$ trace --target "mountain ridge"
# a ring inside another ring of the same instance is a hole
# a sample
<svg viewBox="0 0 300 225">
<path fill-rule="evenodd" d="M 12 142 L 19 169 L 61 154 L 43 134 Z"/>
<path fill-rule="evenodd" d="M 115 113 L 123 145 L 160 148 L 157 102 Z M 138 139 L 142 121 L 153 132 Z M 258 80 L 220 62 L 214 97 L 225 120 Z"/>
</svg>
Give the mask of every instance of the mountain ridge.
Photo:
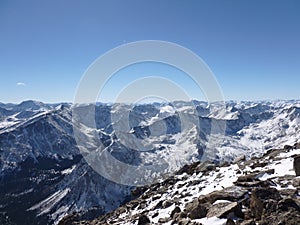
<svg viewBox="0 0 300 225">
<path fill-rule="evenodd" d="M 292 146 L 286 146 L 282 149 L 271 149 L 261 157 L 248 160 L 243 156 L 231 164 L 225 163 L 221 165 L 216 165 L 212 162 L 194 163 L 183 167 L 173 175 L 159 183 L 133 190 L 132 194 L 138 194 L 137 198 L 123 205 L 110 213 L 89 221 L 80 219 L 80 214 L 68 215 L 58 225 L 89 225 L 112 224 L 136 224 L 140 225 L 153 224 L 158 224 L 225 225 L 247 225 L 258 224 L 269 225 L 278 224 L 295 225 L 300 223 L 300 143 L 296 143 Z M 225 171 L 231 175 L 226 174 Z"/>
</svg>

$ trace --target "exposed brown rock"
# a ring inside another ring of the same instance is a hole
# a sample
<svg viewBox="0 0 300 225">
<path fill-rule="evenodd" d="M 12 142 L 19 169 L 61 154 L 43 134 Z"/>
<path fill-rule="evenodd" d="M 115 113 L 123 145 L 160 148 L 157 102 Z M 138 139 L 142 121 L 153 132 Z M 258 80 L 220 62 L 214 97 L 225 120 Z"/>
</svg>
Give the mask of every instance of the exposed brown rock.
<svg viewBox="0 0 300 225">
<path fill-rule="evenodd" d="M 272 199 L 276 201 L 277 199 L 277 201 L 281 199 L 281 197 L 277 189 L 273 188 L 255 188 L 252 192 L 250 203 L 250 208 L 252 212 L 252 215 L 258 220 L 260 220 L 262 216 L 264 208 L 264 205 L 266 201 Z"/>
<path fill-rule="evenodd" d="M 266 162 L 257 162 L 255 163 L 249 167 L 251 167 L 251 169 L 254 169 L 258 167 L 264 167 L 268 165 L 268 163 Z"/>
<path fill-rule="evenodd" d="M 270 169 L 268 170 L 261 171 L 253 173 L 252 173 L 242 176 L 238 177 L 238 178 L 237 182 L 250 182 L 259 181 L 258 178 L 259 177 L 264 174 L 266 173 L 269 174 L 274 174 L 274 169 Z"/>
<path fill-rule="evenodd" d="M 295 188 L 300 188 L 300 177 L 295 177 L 294 179 L 293 177 L 292 184 Z"/>
<path fill-rule="evenodd" d="M 166 218 L 161 218 L 157 221 L 160 223 L 166 223 L 170 221 L 172 219 L 169 217 L 164 217 Z"/>
<path fill-rule="evenodd" d="M 233 201 L 231 202 L 237 201 L 241 199 L 246 195 L 248 191 L 242 187 L 232 186 L 233 187 L 224 188 L 224 189 L 219 191 L 215 191 L 209 194 L 204 196 L 200 196 L 198 199 L 199 203 L 203 203 L 208 202 L 212 204 L 213 203 L 217 200 L 224 200 Z"/>
<path fill-rule="evenodd" d="M 131 192 L 131 194 L 133 197 L 137 197 L 144 193 L 147 189 L 147 187 L 138 187 L 134 188 Z"/>
<path fill-rule="evenodd" d="M 252 220 L 245 220 L 241 222 L 236 223 L 238 224 L 236 225 L 256 225 L 256 222 Z"/>
<path fill-rule="evenodd" d="M 178 170 L 176 174 L 180 174 L 187 173 L 187 174 L 191 175 L 195 172 L 195 168 L 201 163 L 194 163 L 196 164 L 189 165 L 185 165 L 179 170 Z"/>
<path fill-rule="evenodd" d="M 258 187 L 269 187 L 271 185 L 270 181 L 266 180 L 267 181 L 263 181 L 257 180 L 258 181 L 246 182 L 235 182 L 236 185 L 239 186 L 247 188 Z"/>
<path fill-rule="evenodd" d="M 296 196 L 298 192 L 298 191 L 294 189 L 290 189 L 286 188 L 287 189 L 283 189 L 279 190 L 281 196 L 286 197 L 292 197 L 292 198 L 296 197 Z"/>
<path fill-rule="evenodd" d="M 190 219 L 186 219 L 185 218 L 181 219 L 179 222 L 178 220 L 178 225 L 186 225 L 190 224 Z"/>
<path fill-rule="evenodd" d="M 209 217 L 213 217 L 215 216 L 219 218 L 227 218 L 229 214 L 233 214 L 237 217 L 243 218 L 243 215 L 241 205 L 236 202 L 232 202 L 234 203 L 221 203 L 213 205 L 208 211 L 207 215 L 205 216 Z"/>
<path fill-rule="evenodd" d="M 246 156 L 245 155 L 241 155 L 241 156 L 236 157 L 234 161 L 233 162 L 233 163 L 237 163 L 243 161 L 247 160 L 246 159 Z"/>
<path fill-rule="evenodd" d="M 167 208 L 174 204 L 173 201 L 169 200 L 167 200 L 163 202 L 162 206 L 163 208 Z"/>
<path fill-rule="evenodd" d="M 200 204 L 197 198 L 196 200 L 192 201 L 192 202 L 187 204 L 185 210 L 187 212 L 187 216 L 192 219 L 200 219 L 206 216 L 207 213 L 210 206 L 210 204 L 206 203 Z"/>
</svg>

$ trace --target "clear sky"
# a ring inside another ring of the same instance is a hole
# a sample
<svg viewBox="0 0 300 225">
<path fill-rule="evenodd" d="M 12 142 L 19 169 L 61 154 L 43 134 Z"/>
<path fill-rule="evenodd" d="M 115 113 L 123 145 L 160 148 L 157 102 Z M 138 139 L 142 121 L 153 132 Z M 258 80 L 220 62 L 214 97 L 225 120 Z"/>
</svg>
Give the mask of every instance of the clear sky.
<svg viewBox="0 0 300 225">
<path fill-rule="evenodd" d="M 223 91 L 226 100 L 299 99 L 300 89 L 300 1 L 294 0 L 205 0 L 184 1 L 170 0 L 159 1 L 131 0 L 86 0 L 66 0 L 32 1 L 0 0 L 0 102 L 19 102 L 26 99 L 32 99 L 47 102 L 73 101 L 77 85 L 85 71 L 94 60 L 107 51 L 122 44 L 134 41 L 145 40 L 161 40 L 173 42 L 188 48 L 200 56 L 208 65 L 214 73 Z M 147 66 L 136 69 L 137 73 L 132 76 L 136 78 L 141 71 L 149 75 L 159 75 L 160 72 L 168 74 L 177 71 L 159 66 Z M 122 88 L 124 80 L 112 79 L 103 96 L 103 101 L 111 101 L 113 97 L 110 93 Z M 203 97 L 187 79 L 179 81 L 190 90 L 193 98 L 202 99 Z M 134 72 L 129 68 L 127 74 Z M 180 75 L 174 75 L 178 81 Z"/>
</svg>

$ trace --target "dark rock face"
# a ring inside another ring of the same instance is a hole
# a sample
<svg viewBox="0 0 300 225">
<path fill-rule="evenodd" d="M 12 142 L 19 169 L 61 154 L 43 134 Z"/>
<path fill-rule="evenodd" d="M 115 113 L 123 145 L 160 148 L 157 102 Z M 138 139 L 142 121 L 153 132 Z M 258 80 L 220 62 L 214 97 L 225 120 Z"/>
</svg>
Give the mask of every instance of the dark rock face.
<svg viewBox="0 0 300 225">
<path fill-rule="evenodd" d="M 300 149 L 300 142 L 296 143 L 294 145 L 295 150 L 296 149 Z"/>
<path fill-rule="evenodd" d="M 290 207 L 291 208 L 292 208 L 299 212 L 300 212 L 300 207 L 296 201 L 290 198 L 286 198 L 288 199 L 285 199 L 279 202 L 277 206 L 277 209 L 284 211 L 288 211 Z"/>
<path fill-rule="evenodd" d="M 141 215 L 138 220 L 138 225 L 146 225 L 150 223 L 150 222 L 149 218 L 145 215 Z"/>
<path fill-rule="evenodd" d="M 147 189 L 146 187 L 136 187 L 131 191 L 131 195 L 134 197 L 137 197 L 143 194 Z"/>
<path fill-rule="evenodd" d="M 300 176 L 300 155 L 298 155 L 294 157 L 294 168 L 296 175 L 296 176 Z"/>
<path fill-rule="evenodd" d="M 166 218 L 161 218 L 157 221 L 161 224 L 166 223 L 170 221 L 172 219 L 170 217 L 164 217 Z"/>
<path fill-rule="evenodd" d="M 181 210 L 177 205 L 175 208 L 171 213 L 170 217 L 173 218 L 174 218 L 175 214 L 179 214 L 181 211 Z"/>
<path fill-rule="evenodd" d="M 293 146 L 287 145 L 285 145 L 284 148 L 285 150 L 289 150 L 293 149 Z"/>
<path fill-rule="evenodd" d="M 226 222 L 226 225 L 236 225 L 236 224 L 233 220 L 229 218 Z"/>
</svg>

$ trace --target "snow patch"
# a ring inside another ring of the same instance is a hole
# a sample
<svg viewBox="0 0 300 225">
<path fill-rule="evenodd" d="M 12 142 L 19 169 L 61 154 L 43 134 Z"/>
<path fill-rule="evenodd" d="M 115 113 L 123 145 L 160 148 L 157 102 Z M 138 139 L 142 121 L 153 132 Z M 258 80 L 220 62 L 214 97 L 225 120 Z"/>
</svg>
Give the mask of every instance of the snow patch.
<svg viewBox="0 0 300 225">
<path fill-rule="evenodd" d="M 56 192 L 41 202 L 35 205 L 28 209 L 28 211 L 35 210 L 39 210 L 39 212 L 38 216 L 42 215 L 46 213 L 49 213 L 53 207 L 67 195 L 71 190 L 72 189 L 69 188 L 59 191 Z"/>
<path fill-rule="evenodd" d="M 61 170 L 61 174 L 65 175 L 68 174 L 72 173 L 76 167 L 76 165 L 74 165 L 70 168 L 66 169 L 62 171 Z"/>
</svg>

